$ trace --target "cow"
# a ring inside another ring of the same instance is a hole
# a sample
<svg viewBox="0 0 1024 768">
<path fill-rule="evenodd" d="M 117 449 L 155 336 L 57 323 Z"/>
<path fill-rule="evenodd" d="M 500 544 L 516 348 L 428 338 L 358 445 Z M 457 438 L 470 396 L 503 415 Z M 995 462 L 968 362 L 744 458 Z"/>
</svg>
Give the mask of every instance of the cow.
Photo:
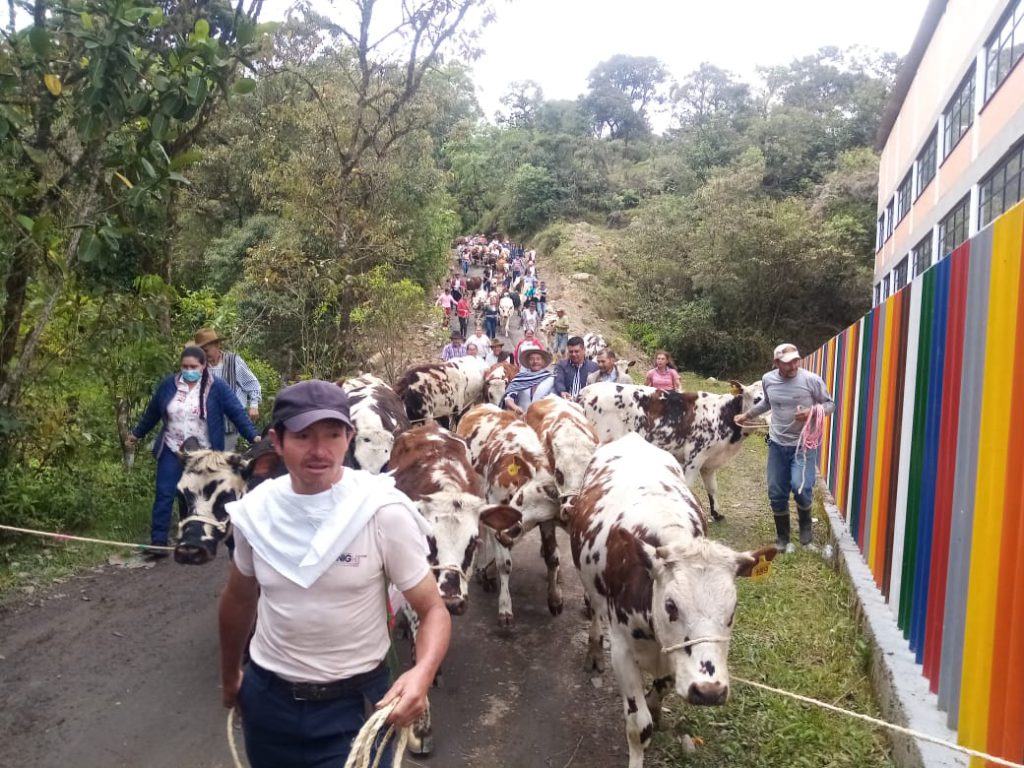
<svg viewBox="0 0 1024 768">
<path fill-rule="evenodd" d="M 778 552 L 773 546 L 741 554 L 706 537 L 706 522 L 700 506 L 689 489 L 679 463 L 669 454 L 632 433 L 598 448 L 586 472 L 580 494 L 570 508 L 568 519 L 573 559 L 593 610 L 585 669 L 603 671 L 602 627 L 608 625 L 611 661 L 624 706 L 630 768 L 642 768 L 645 749 L 660 718 L 662 697 L 673 689 L 690 704 L 722 705 L 729 695 L 728 649 L 737 599 L 735 578 L 751 575 L 755 565 L 768 563 Z M 645 698 L 643 672 L 653 675 L 654 685 Z"/>
<path fill-rule="evenodd" d="M 466 285 L 467 292 L 472 294 L 481 289 L 482 285 L 482 278 L 479 276 L 472 276 L 467 278 Z"/>
<path fill-rule="evenodd" d="M 483 398 L 485 402 L 500 406 L 504 397 L 505 392 L 509 384 L 519 370 L 517 366 L 510 362 L 503 362 L 492 365 L 485 373 Z"/>
<path fill-rule="evenodd" d="M 370 374 L 363 374 L 357 377 L 341 382 L 340 386 L 348 394 L 352 421 L 356 432 L 350 444 L 346 465 L 378 475 L 387 465 L 396 436 L 410 427 L 404 403 L 384 381 Z"/>
<path fill-rule="evenodd" d="M 511 319 L 515 311 L 515 306 L 511 298 L 506 295 L 501 297 L 499 301 L 499 320 L 503 331 L 503 335 L 508 339 L 510 336 L 509 327 Z"/>
<path fill-rule="evenodd" d="M 608 346 L 604 338 L 601 334 L 588 332 L 583 334 L 584 349 L 586 358 L 593 360 L 599 352 L 605 350 Z"/>
<path fill-rule="evenodd" d="M 508 505 L 488 505 L 483 496 L 482 481 L 473 468 L 465 441 L 434 423 L 416 426 L 398 436 L 391 454 L 390 470 L 394 476 L 396 487 L 408 495 L 431 526 L 433 532 L 428 538 L 428 560 L 436 578 L 440 594 L 448 610 L 454 615 L 465 614 L 468 598 L 468 580 L 473 568 L 481 524 L 500 532 L 520 523 L 521 514 Z M 434 745 L 429 707 L 413 724 L 410 735 L 410 750 L 417 755 L 430 754 Z M 414 638 L 419 620 L 407 609 L 406 616 Z"/>
<path fill-rule="evenodd" d="M 538 335 L 542 336 L 545 340 L 548 348 L 554 349 L 555 335 L 555 324 L 558 318 L 555 312 L 549 308 L 539 326 Z"/>
<path fill-rule="evenodd" d="M 482 288 L 475 291 L 471 302 L 473 310 L 479 313 L 486 309 L 489 299 L 489 293 Z"/>
<path fill-rule="evenodd" d="M 457 434 L 467 441 L 475 470 L 484 478 L 488 501 L 494 504 L 509 504 L 522 514 L 521 523 L 487 539 L 494 551 L 499 585 L 499 601 L 498 624 L 510 627 L 514 621 L 509 584 L 512 564 L 511 547 L 515 539 L 539 524 L 542 542 L 541 552 L 548 569 L 548 607 L 553 616 L 560 614 L 564 605 L 559 580 L 559 559 L 555 531 L 559 516 L 558 490 L 547 455 L 536 434 L 524 421 L 490 403 L 472 408 L 458 424 Z"/>
<path fill-rule="evenodd" d="M 549 396 L 532 403 L 525 413 L 525 421 L 538 435 L 553 469 L 560 500 L 563 504 L 576 497 L 582 484 L 584 473 L 598 445 L 596 433 L 584 415 L 582 407 L 575 403 L 556 396 Z"/>
<path fill-rule="evenodd" d="M 576 396 L 602 444 L 634 431 L 655 445 L 670 452 L 681 464 L 689 482 L 694 483 L 699 474 L 708 493 L 711 518 L 716 521 L 724 520 L 718 501 L 716 472 L 738 453 L 743 439 L 751 434 L 753 430 L 735 425 L 734 416 L 747 410 L 764 397 L 761 382 L 746 387 L 734 381 L 732 394 L 664 391 L 645 386 L 614 383 L 596 383 L 587 386 Z"/>
<path fill-rule="evenodd" d="M 176 489 L 179 502 L 179 539 L 174 551 L 174 560 L 180 564 L 202 565 L 216 557 L 217 545 L 223 540 L 231 548 L 230 521 L 224 505 L 238 499 L 265 479 L 282 475 L 287 471 L 268 439 L 254 445 L 244 454 L 202 449 L 195 438 L 188 438 L 178 454 L 184 468 Z"/>
<path fill-rule="evenodd" d="M 395 387 L 395 392 L 404 404 L 408 418 L 412 423 L 427 422 L 437 420 L 445 427 L 454 426 L 463 412 L 483 398 L 483 382 L 486 364 L 478 358 L 466 356 L 446 363 L 429 363 L 411 367 L 403 375 Z"/>
</svg>

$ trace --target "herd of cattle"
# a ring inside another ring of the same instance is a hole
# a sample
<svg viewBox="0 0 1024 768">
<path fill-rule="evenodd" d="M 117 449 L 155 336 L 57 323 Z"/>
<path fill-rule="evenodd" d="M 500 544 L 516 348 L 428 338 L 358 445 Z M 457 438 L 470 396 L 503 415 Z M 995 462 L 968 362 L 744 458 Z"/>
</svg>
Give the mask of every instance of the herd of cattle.
<svg viewBox="0 0 1024 768">
<path fill-rule="evenodd" d="M 489 368 L 471 357 L 411 368 L 393 389 L 376 377 L 364 375 L 339 383 L 348 393 L 356 432 L 346 464 L 375 473 L 392 472 L 397 486 L 413 499 L 432 527 L 428 555 L 444 602 L 455 616 L 466 612 L 471 575 L 477 573 L 486 591 L 498 590 L 498 623 L 511 626 L 514 614 L 509 586 L 513 545 L 535 526 L 540 529 L 541 553 L 548 569 L 547 604 L 552 615 L 563 611 L 556 529 L 568 531 L 574 563 L 582 580 L 591 621 L 587 668 L 603 669 L 603 635 L 607 633 L 626 718 L 630 768 L 639 768 L 661 710 L 660 698 L 672 688 L 693 704 L 722 704 L 729 693 L 728 646 L 736 600 L 735 577 L 749 575 L 755 563 L 775 557 L 775 547 L 740 554 L 708 538 L 706 517 L 689 487 L 700 475 L 708 492 L 712 518 L 721 518 L 714 473 L 739 451 L 746 434 L 732 419 L 761 399 L 760 383 L 746 387 L 734 382 L 732 394 L 667 392 L 639 385 L 600 383 L 585 387 L 574 401 L 552 396 L 533 403 L 522 419 L 496 406 L 516 369 L 504 363 Z M 185 506 L 175 559 L 190 563 L 208 562 L 230 529 L 224 506 L 262 479 L 284 471 L 266 440 L 245 457 L 209 451 L 183 451 L 184 471 L 179 489 Z M 412 751 L 429 753 L 431 741 L 429 714 L 413 727 Z M 653 676 L 654 687 L 645 696 L 642 670 Z"/>
</svg>

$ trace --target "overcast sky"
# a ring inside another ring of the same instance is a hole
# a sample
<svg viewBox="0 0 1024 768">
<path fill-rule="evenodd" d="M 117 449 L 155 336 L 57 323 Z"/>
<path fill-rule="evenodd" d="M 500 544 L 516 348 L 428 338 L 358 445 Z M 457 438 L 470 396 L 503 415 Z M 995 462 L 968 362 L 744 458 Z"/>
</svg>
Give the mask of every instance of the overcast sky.
<svg viewBox="0 0 1024 768">
<path fill-rule="evenodd" d="M 473 65 L 479 101 L 488 119 L 492 119 L 511 81 L 530 79 L 540 82 L 546 99 L 573 99 L 585 91 L 587 75 L 595 65 L 617 53 L 654 56 L 664 63 L 678 80 L 705 60 L 752 80 L 755 66 L 784 63 L 828 45 L 843 47 L 864 45 L 905 55 L 910 48 L 928 0 L 496 0 L 497 19 L 483 34 L 487 54 Z M 280 18 L 288 0 L 265 0 L 263 18 Z M 335 0 L 335 9 L 324 0 L 315 3 L 331 16 L 348 4 L 343 0 Z M 398 0 L 380 0 L 381 7 L 393 4 Z"/>
</svg>

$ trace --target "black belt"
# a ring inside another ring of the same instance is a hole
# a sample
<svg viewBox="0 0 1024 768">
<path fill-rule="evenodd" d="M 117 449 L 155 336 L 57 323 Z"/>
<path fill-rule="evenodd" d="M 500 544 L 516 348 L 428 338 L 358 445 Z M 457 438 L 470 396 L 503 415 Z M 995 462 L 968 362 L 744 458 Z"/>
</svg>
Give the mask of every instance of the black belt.
<svg viewBox="0 0 1024 768">
<path fill-rule="evenodd" d="M 286 680 L 275 673 L 259 666 L 251 658 L 248 663 L 254 671 L 269 682 L 270 687 L 289 696 L 296 701 L 329 701 L 361 693 L 363 686 L 375 677 L 387 673 L 387 664 L 383 661 L 375 668 L 367 672 L 357 674 L 341 680 L 320 683 L 308 682 L 294 682 Z"/>
</svg>

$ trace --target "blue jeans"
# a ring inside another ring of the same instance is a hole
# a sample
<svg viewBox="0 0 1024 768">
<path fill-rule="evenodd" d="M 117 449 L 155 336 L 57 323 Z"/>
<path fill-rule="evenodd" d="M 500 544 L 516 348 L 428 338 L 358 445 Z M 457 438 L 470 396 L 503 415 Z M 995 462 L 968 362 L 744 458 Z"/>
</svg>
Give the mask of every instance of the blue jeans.
<svg viewBox="0 0 1024 768">
<path fill-rule="evenodd" d="M 559 333 L 556 333 L 555 350 L 558 353 L 567 352 L 568 333 Z"/>
<path fill-rule="evenodd" d="M 768 494 L 771 508 L 774 514 L 781 515 L 788 514 L 789 497 L 792 492 L 799 509 L 807 510 L 811 507 L 816 476 L 817 451 L 798 452 L 796 446 L 782 446 L 770 440 L 768 450 L 767 472 Z"/>
<path fill-rule="evenodd" d="M 152 509 L 151 524 L 151 544 L 167 545 L 174 502 L 177 495 L 177 486 L 183 471 L 182 465 L 176 454 L 164 446 L 157 460 L 156 483 L 156 491 Z"/>
<path fill-rule="evenodd" d="M 386 668 L 361 682 L 352 693 L 330 701 L 298 701 L 276 685 L 274 675 L 250 663 L 246 664 L 238 701 L 241 712 L 246 751 L 251 768 L 339 768 L 345 764 L 354 738 L 366 719 L 364 715 L 367 700 L 372 705 L 381 699 L 390 687 L 389 676 Z M 392 761 L 389 747 L 380 763 L 389 766 Z"/>
<path fill-rule="evenodd" d="M 538 315 L 541 320 L 546 313 L 546 302 L 542 300 L 538 300 L 537 303 Z"/>
<path fill-rule="evenodd" d="M 485 332 L 489 339 L 495 339 L 497 332 L 498 317 L 494 316 L 485 316 Z"/>
</svg>

